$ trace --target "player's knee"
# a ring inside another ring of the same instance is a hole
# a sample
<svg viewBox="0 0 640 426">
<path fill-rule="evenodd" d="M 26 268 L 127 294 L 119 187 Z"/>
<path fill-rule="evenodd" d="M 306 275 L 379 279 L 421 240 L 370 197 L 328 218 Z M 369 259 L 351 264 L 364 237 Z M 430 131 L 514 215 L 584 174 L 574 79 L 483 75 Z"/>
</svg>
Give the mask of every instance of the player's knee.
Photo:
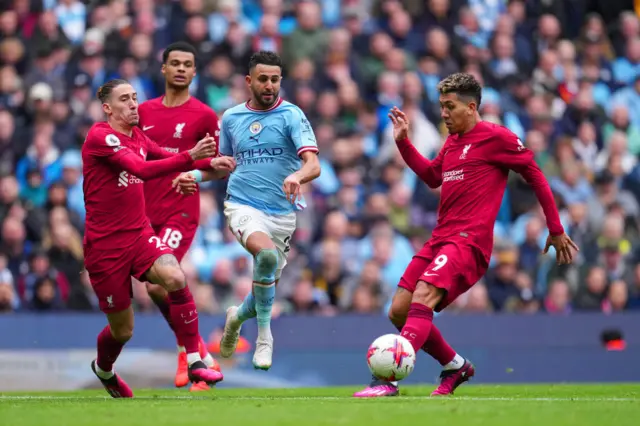
<svg viewBox="0 0 640 426">
<path fill-rule="evenodd" d="M 186 278 L 181 268 L 176 266 L 177 267 L 172 267 L 166 268 L 163 279 L 164 284 L 164 288 L 169 292 L 180 290 L 186 286 Z"/>
<path fill-rule="evenodd" d="M 276 249 L 261 249 L 255 257 L 254 274 L 254 281 L 259 283 L 270 284 L 274 282 L 278 263 L 278 253 Z"/>
<path fill-rule="evenodd" d="M 114 339 L 121 343 L 126 343 L 132 338 L 133 334 L 133 325 L 125 324 L 127 325 L 123 325 L 116 327 L 111 327 L 111 332 Z"/>
<path fill-rule="evenodd" d="M 423 281 L 419 281 L 413 294 L 412 299 L 412 303 L 419 303 L 434 309 L 437 305 L 442 299 L 444 295 L 444 290 L 433 285 Z"/>
<path fill-rule="evenodd" d="M 155 300 L 163 300 L 166 296 L 166 290 L 163 289 L 162 286 L 157 285 L 149 282 L 147 282 L 146 285 L 147 292 L 152 299 Z"/>
<path fill-rule="evenodd" d="M 406 321 L 407 311 L 405 307 L 400 305 L 396 303 L 392 303 L 389 309 L 388 313 L 388 317 L 392 324 L 397 327 L 402 327 Z"/>
</svg>

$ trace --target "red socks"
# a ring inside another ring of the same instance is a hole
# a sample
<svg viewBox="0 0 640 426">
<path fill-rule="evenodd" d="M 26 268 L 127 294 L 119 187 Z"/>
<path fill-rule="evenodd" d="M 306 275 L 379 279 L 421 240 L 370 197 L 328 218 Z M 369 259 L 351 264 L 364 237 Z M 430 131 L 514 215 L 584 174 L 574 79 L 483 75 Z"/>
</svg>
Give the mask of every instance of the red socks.
<svg viewBox="0 0 640 426">
<path fill-rule="evenodd" d="M 199 352 L 198 346 L 199 340 L 199 336 L 198 315 L 195 303 L 188 287 L 175 291 L 169 293 L 170 309 L 171 322 L 178 341 L 184 345 L 187 354 Z"/>
<path fill-rule="evenodd" d="M 408 316 L 405 324 L 400 334 L 407 339 L 412 345 L 416 352 L 424 345 L 427 340 L 432 329 L 433 313 L 432 309 L 424 305 L 416 303 L 412 303 L 408 312 Z"/>
<path fill-rule="evenodd" d="M 97 340 L 97 350 L 98 354 L 96 363 L 101 370 L 107 372 L 112 371 L 114 364 L 126 342 L 122 343 L 116 340 L 111 333 L 110 325 L 107 325 L 99 334 Z"/>
<path fill-rule="evenodd" d="M 175 334 L 175 331 L 171 315 L 171 310 L 170 306 L 171 302 L 169 296 L 161 301 L 154 300 L 155 303 L 164 317 L 169 326 Z M 177 346 L 183 346 L 179 340 L 176 334 Z"/>
<path fill-rule="evenodd" d="M 170 305 L 171 301 L 170 301 L 169 297 L 167 297 L 161 301 L 157 301 L 153 299 L 156 305 L 159 309 L 161 313 L 172 330 L 174 329 L 172 319 Z"/>
<path fill-rule="evenodd" d="M 426 342 L 421 348 L 435 359 L 443 366 L 451 362 L 454 358 L 456 354 L 455 350 L 445 341 L 437 327 L 433 325 L 430 333 Z"/>
</svg>

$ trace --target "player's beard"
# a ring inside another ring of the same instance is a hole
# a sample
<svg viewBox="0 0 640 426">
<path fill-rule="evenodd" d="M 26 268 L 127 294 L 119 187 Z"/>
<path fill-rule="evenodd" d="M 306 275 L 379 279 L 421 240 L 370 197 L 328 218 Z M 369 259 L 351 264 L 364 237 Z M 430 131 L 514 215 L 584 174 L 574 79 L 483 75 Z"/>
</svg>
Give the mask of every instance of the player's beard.
<svg viewBox="0 0 640 426">
<path fill-rule="evenodd" d="M 253 93 L 254 99 L 258 105 L 265 109 L 267 109 L 271 107 L 276 101 L 277 100 L 279 95 L 279 91 L 275 91 L 268 95 L 272 96 L 271 97 L 271 100 L 267 101 L 262 98 L 266 95 L 264 93 L 260 93 L 252 89 Z"/>
</svg>

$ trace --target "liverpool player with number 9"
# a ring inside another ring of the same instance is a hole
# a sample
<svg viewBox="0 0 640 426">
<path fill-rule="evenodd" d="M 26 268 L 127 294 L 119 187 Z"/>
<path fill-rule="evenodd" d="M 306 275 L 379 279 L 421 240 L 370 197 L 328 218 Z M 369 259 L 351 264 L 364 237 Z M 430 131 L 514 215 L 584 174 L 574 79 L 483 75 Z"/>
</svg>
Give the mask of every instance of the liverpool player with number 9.
<svg viewBox="0 0 640 426">
<path fill-rule="evenodd" d="M 218 383 L 224 377 L 218 372 L 208 369 L 201 359 L 198 349 L 198 315 L 193 298 L 186 284 L 185 276 L 171 250 L 154 233 L 145 212 L 143 181 L 155 177 L 206 166 L 217 150 L 213 137 L 204 137 L 190 150 L 175 154 L 162 150 L 137 127 L 139 121 L 137 96 L 135 90 L 126 80 L 110 80 L 100 88 L 97 95 L 107 116 L 107 122 L 93 124 L 82 148 L 86 218 L 84 244 L 85 265 L 102 311 L 107 315 L 108 323 L 97 338 L 97 359 L 92 362 L 91 368 L 111 396 L 117 398 L 134 396 L 131 389 L 114 371 L 113 366 L 122 349 L 133 333 L 134 316 L 131 304 L 131 276 L 162 285 L 169 293 L 171 315 L 176 333 L 185 344 L 189 365 L 189 377 L 192 382 Z"/>
<path fill-rule="evenodd" d="M 543 174 L 535 162 L 533 153 L 507 128 L 480 120 L 477 110 L 481 101 L 481 87 L 472 75 L 457 72 L 439 83 L 441 116 L 450 134 L 434 161 L 427 160 L 413 146 L 408 138 L 409 123 L 405 114 L 397 108 L 392 109 L 389 115 L 394 127 L 394 137 L 401 154 L 408 166 L 431 188 L 442 187 L 437 224 L 430 239 L 412 260 L 401 279 L 389 312 L 389 319 L 417 351 L 421 348 L 442 364 L 441 383 L 431 396 L 452 394 L 458 386 L 471 378 L 476 373 L 472 364 L 454 351 L 443 338 L 438 329 L 432 322 L 434 312 L 440 312 L 477 282 L 485 273 L 488 267 L 493 245 L 493 229 L 505 190 L 510 169 L 521 174 L 532 187 L 544 211 L 550 233 L 544 252 L 554 245 L 558 264 L 567 264 L 572 261 L 573 251 L 579 249 L 564 232 L 551 190 Z M 374 379 L 372 384 L 353 396 L 362 397 L 395 396 L 399 394 L 397 382 L 387 382 Z"/>
</svg>

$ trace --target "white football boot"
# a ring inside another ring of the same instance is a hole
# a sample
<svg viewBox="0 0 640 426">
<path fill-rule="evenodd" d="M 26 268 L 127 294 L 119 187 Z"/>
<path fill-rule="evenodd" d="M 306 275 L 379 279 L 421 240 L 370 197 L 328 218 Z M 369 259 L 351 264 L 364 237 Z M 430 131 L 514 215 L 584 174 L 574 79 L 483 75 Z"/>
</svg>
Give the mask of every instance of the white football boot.
<svg viewBox="0 0 640 426">
<path fill-rule="evenodd" d="M 273 338 L 264 338 L 258 337 L 256 343 L 256 347 L 253 359 L 253 364 L 255 369 L 267 370 L 271 367 L 272 363 L 273 345 Z"/>
<path fill-rule="evenodd" d="M 238 307 L 234 306 L 228 308 L 226 314 L 226 318 L 223 335 L 220 342 L 220 355 L 224 358 L 229 358 L 235 353 L 241 330 L 242 324 L 237 318 Z"/>
</svg>

